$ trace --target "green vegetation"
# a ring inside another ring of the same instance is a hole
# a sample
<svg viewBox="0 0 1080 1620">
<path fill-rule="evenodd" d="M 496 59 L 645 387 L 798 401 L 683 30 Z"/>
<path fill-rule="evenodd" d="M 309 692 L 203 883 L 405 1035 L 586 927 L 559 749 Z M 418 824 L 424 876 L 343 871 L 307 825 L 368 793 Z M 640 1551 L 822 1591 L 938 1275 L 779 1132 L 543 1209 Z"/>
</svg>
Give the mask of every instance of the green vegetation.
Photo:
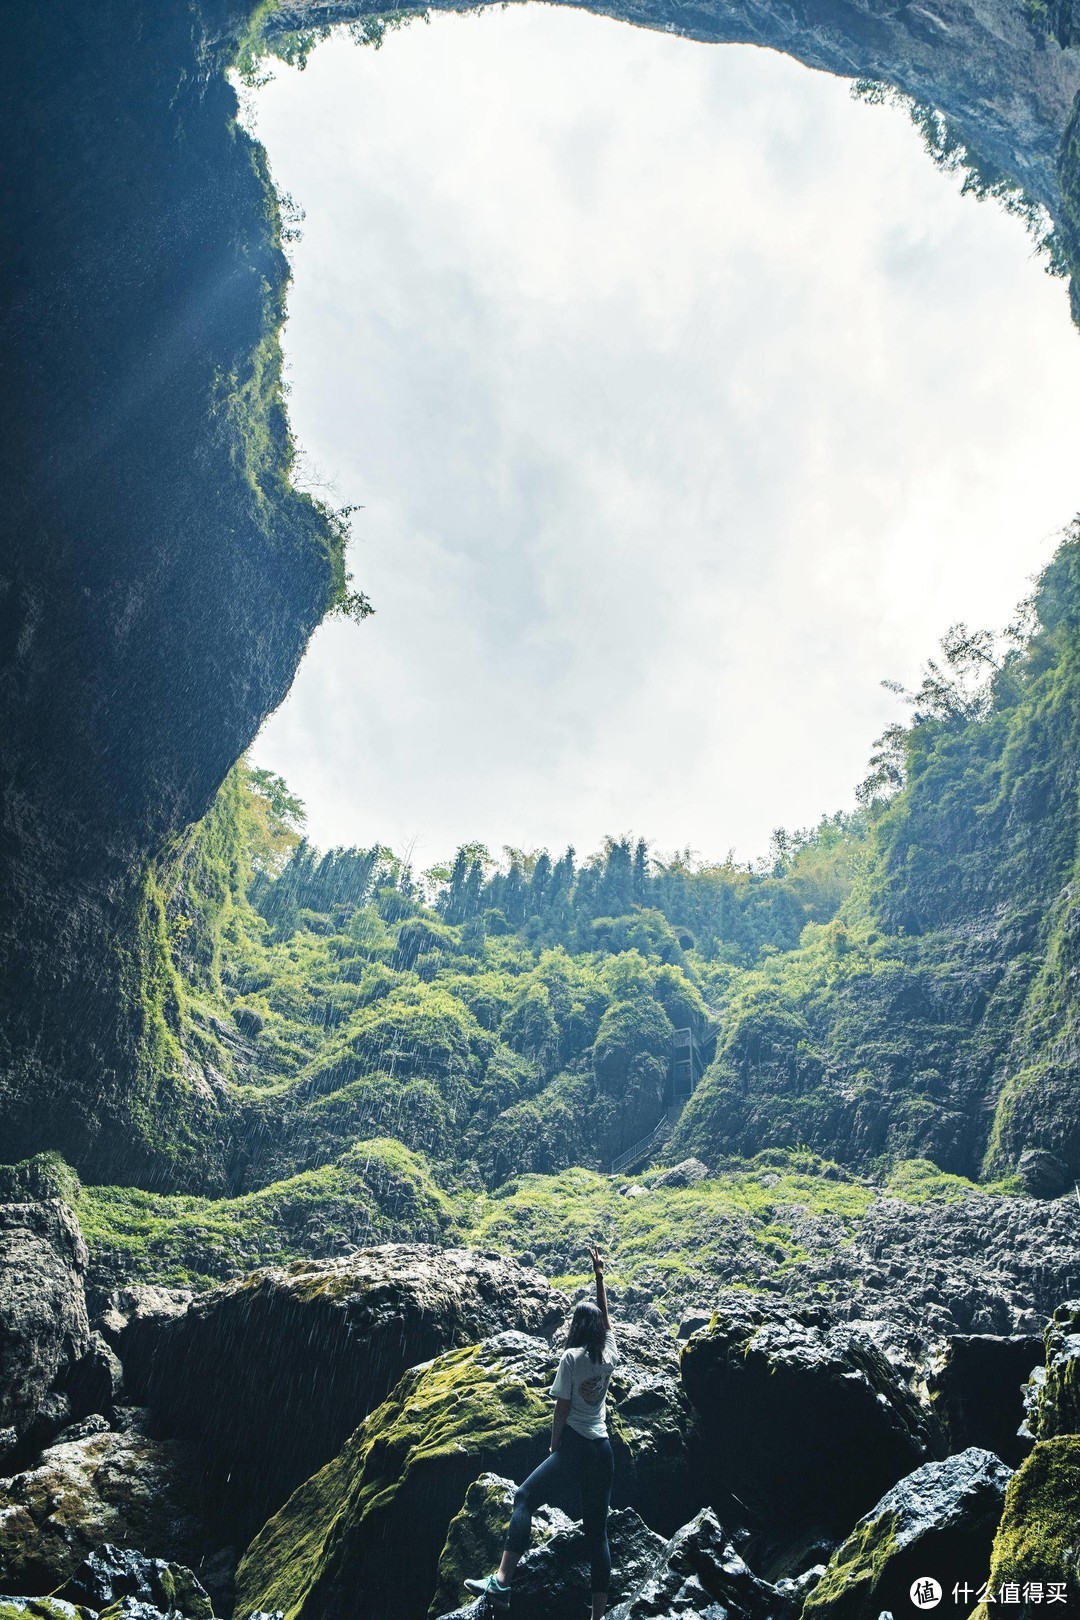
<svg viewBox="0 0 1080 1620">
<path fill-rule="evenodd" d="M 203 1287 L 263 1264 L 283 1262 L 309 1255 L 330 1255 L 340 1248 L 391 1240 L 439 1241 L 451 1227 L 451 1204 L 432 1181 L 430 1168 L 395 1140 L 370 1140 L 344 1152 L 333 1163 L 233 1199 L 156 1194 L 128 1187 L 86 1187 L 75 1200 L 80 1223 L 91 1250 L 95 1273 L 105 1280 L 152 1280 L 176 1286 Z"/>
<path fill-rule="evenodd" d="M 869 1613 L 874 1594 L 897 1550 L 894 1513 L 886 1512 L 878 1519 L 862 1521 L 833 1555 L 824 1575 L 807 1597 L 803 1611 L 808 1617 L 826 1613 L 834 1620 Z"/>
<path fill-rule="evenodd" d="M 879 740 L 857 815 L 828 817 L 807 834 L 776 834 L 769 858 L 748 868 L 655 858 L 642 840 L 611 839 L 590 859 L 465 845 L 447 865 L 419 874 L 385 847 L 319 852 L 303 839 L 303 807 L 274 774 L 238 765 L 204 821 L 152 887 L 142 927 L 155 935 L 154 968 L 131 992 L 148 1064 L 160 1077 L 180 1061 L 206 1078 L 171 1145 L 173 1156 L 220 1164 L 218 1201 L 89 1186 L 78 1200 L 99 1271 L 189 1281 L 232 1275 L 250 1265 L 388 1237 L 451 1237 L 526 1255 L 574 1286 L 582 1230 L 592 1229 L 611 1249 L 613 1283 L 668 1319 L 719 1281 L 762 1287 L 805 1263 L 804 1220 L 834 1219 L 847 1237 L 877 1197 L 940 1201 L 1021 1191 L 1015 1168 L 1025 1147 L 1047 1149 L 1080 1174 L 1080 1125 L 1076 1113 L 1077 846 L 1080 733 L 1080 525 L 1069 532 L 1012 634 L 1001 642 L 956 626 L 910 700 L 911 718 Z M 656 1169 L 632 1182 L 605 1174 L 618 1154 L 651 1131 L 669 1103 L 673 1030 L 691 1028 L 708 1065 L 658 1161 L 697 1157 L 712 1174 L 676 1184 Z"/>
<path fill-rule="evenodd" d="M 1027 1582 L 1064 1582 L 1066 1601 L 1074 1605 L 1080 1597 L 1080 1547 L 1076 1530 L 1080 1522 L 1080 1437 L 1072 1435 L 1039 1441 L 1008 1485 L 1004 1512 L 993 1546 L 988 1588 L 996 1595 L 1004 1583 L 1018 1583 L 1022 1594 Z M 1017 1611 L 1027 1617 L 1034 1613 L 1035 1605 L 1025 1600 Z M 980 1603 L 972 1620 L 986 1620 L 988 1605 Z"/>
</svg>

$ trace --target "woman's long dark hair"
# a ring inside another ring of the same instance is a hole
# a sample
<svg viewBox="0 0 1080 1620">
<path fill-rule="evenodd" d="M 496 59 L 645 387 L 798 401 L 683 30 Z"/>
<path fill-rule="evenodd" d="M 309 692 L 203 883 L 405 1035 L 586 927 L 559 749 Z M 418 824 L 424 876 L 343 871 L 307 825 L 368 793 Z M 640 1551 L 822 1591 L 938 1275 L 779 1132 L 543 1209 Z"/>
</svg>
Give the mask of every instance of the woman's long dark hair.
<svg viewBox="0 0 1080 1620">
<path fill-rule="evenodd" d="M 567 1337 L 566 1348 L 585 1348 L 591 1360 L 596 1364 L 601 1361 L 608 1328 L 598 1307 L 591 1303 L 581 1303 L 575 1307 Z"/>
</svg>

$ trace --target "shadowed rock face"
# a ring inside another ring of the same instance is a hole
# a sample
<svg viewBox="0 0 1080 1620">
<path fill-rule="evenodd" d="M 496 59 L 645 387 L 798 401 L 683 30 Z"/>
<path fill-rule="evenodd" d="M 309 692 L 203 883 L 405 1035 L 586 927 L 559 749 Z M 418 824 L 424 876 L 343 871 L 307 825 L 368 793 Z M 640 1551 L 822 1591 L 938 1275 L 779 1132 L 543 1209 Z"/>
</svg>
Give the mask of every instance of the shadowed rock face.
<svg viewBox="0 0 1080 1620">
<path fill-rule="evenodd" d="M 0 1204 L 0 1462 L 35 1419 L 51 1387 L 68 1375 L 91 1346 L 83 1287 L 87 1253 L 78 1225 L 65 1204 L 52 1200 L 41 1203 Z"/>
<path fill-rule="evenodd" d="M 12 1160 L 52 1146 L 93 1177 L 220 1189 L 228 1182 L 227 1107 L 205 1061 L 187 1052 L 160 919 L 175 869 L 177 839 L 205 810 L 227 770 L 287 690 L 306 642 L 328 601 L 333 543 L 323 516 L 288 487 L 289 436 L 276 385 L 286 271 L 260 149 L 235 127 L 236 100 L 223 72 L 250 25 L 254 4 L 111 1 L 89 14 L 78 0 L 15 8 L 4 26 L 8 85 L 0 126 L 6 161 L 1 200 L 11 251 L 0 280 L 0 336 L 5 380 L 0 435 L 7 544 L 0 570 L 0 883 L 6 902 L 0 933 L 0 1131 Z M 1080 75 L 1070 27 L 1053 5 L 1038 28 L 1015 0 L 900 6 L 844 0 L 700 0 L 676 7 L 668 0 L 597 1 L 597 12 L 708 41 L 753 41 L 835 74 L 875 76 L 945 111 L 974 152 L 1060 214 L 1057 160 Z M 271 25 L 280 31 L 358 17 L 375 8 L 347 0 L 277 7 Z"/>
<path fill-rule="evenodd" d="M 758 1302 L 733 1303 L 687 1341 L 681 1357 L 685 1388 L 700 1416 L 711 1501 L 720 1503 L 728 1494 L 751 1511 L 757 1565 L 769 1572 L 785 1549 L 814 1534 L 827 1538 L 842 1535 L 889 1485 L 928 1457 L 945 1451 L 944 1438 L 933 1415 L 917 1400 L 885 1355 L 861 1333 L 836 1323 L 825 1311 L 804 1310 L 791 1317 L 767 1314 Z"/>
<path fill-rule="evenodd" d="M 204 1455 L 215 1492 L 221 1491 L 229 1524 L 238 1526 L 241 1546 L 293 1491 L 333 1457 L 365 1417 L 385 1398 L 407 1368 L 507 1329 L 546 1337 L 562 1322 L 568 1303 L 537 1273 L 498 1258 L 424 1245 L 385 1245 L 345 1259 L 265 1269 L 197 1298 L 184 1314 L 146 1323 L 126 1362 L 131 1393 L 147 1400 L 165 1429 L 194 1437 Z"/>
<path fill-rule="evenodd" d="M 982 1579 L 989 1562 L 991 1548 L 1012 1471 L 989 1452 L 971 1448 L 944 1461 L 930 1462 L 898 1482 L 857 1525 L 836 1553 L 824 1575 L 809 1596 L 804 1610 L 807 1620 L 876 1620 L 881 1611 L 906 1612 L 912 1581 L 931 1573 L 949 1596 L 954 1583 Z"/>
<path fill-rule="evenodd" d="M 192 1137 L 219 1110 L 213 1087 L 174 1050 L 179 1026 L 160 935 L 158 882 L 168 888 L 172 840 L 204 812 L 229 767 L 285 693 L 330 589 L 324 520 L 286 485 L 287 429 L 271 390 L 286 268 L 267 197 L 261 154 L 234 125 L 236 98 L 202 43 L 203 21 L 184 4 L 117 3 L 99 9 L 91 28 L 78 4 L 21 10 L 5 24 L 7 69 L 18 93 L 4 98 L 0 130 L 6 157 L 2 202 L 12 248 L 0 273 L 0 338 L 5 384 L 0 404 L 0 471 L 5 491 L 5 541 L 0 577 L 0 889 L 6 897 L 0 931 L 0 1133 L 9 1159 L 44 1141 L 104 1178 L 127 1164 L 143 1180 L 185 1165 L 189 1182 L 221 1185 L 220 1165 L 200 1163 Z"/>
</svg>

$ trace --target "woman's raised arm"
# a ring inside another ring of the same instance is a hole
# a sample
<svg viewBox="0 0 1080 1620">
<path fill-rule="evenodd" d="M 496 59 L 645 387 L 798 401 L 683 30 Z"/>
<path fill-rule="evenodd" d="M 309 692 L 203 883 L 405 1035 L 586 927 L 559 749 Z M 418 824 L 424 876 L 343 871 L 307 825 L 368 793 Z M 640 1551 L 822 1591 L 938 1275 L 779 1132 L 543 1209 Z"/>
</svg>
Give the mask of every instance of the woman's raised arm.
<svg viewBox="0 0 1080 1620">
<path fill-rule="evenodd" d="M 604 1274 L 604 1259 L 597 1245 L 593 1244 L 589 1248 L 589 1253 L 593 1268 L 596 1291 L 596 1302 L 603 1318 L 606 1327 L 610 1330 L 610 1320 Z"/>
</svg>

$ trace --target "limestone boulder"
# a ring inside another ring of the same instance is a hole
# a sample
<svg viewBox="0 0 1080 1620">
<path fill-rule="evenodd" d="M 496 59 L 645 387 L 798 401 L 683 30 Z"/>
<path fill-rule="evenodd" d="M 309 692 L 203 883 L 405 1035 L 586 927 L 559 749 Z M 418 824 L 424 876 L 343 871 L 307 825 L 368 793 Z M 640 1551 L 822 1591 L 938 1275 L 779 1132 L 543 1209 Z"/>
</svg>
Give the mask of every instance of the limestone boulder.
<svg viewBox="0 0 1080 1620">
<path fill-rule="evenodd" d="M 515 1575 L 511 1605 L 512 1620 L 580 1620 L 587 1612 L 591 1584 L 590 1569 L 580 1525 L 556 1510 L 549 1517 L 545 1537 L 522 1558 Z M 612 1556 L 611 1593 L 616 1602 L 639 1587 L 665 1549 L 664 1539 L 650 1530 L 632 1509 L 616 1509 L 609 1516 L 608 1533 Z M 446 1620 L 487 1620 L 483 1600 L 453 1610 Z M 447 1612 L 433 1609 L 432 1614 Z"/>
<path fill-rule="evenodd" d="M 1058 1307 L 1047 1325 L 1044 1335 L 1045 1364 L 1034 1369 L 1027 1391 L 1028 1430 L 1035 1439 L 1048 1439 L 1057 1436 L 1080 1433 L 1080 1301 L 1073 1300 Z"/>
<path fill-rule="evenodd" d="M 467 1561 L 493 1562 L 509 1519 L 509 1480 L 519 1481 L 548 1454 L 552 1405 L 548 1394 L 559 1352 L 539 1338 L 509 1331 L 407 1371 L 387 1400 L 368 1417 L 334 1460 L 300 1488 L 252 1541 L 238 1571 L 237 1612 L 284 1610 L 287 1616 L 335 1620 L 360 1611 L 370 1620 L 427 1608 L 435 1596 L 451 1608 L 461 1594 L 452 1590 Z M 628 1529 L 654 1511 L 664 1520 L 701 1489 L 693 1414 L 677 1382 L 676 1348 L 648 1329 L 620 1332 L 622 1361 L 612 1382 L 609 1412 L 616 1462 L 613 1508 L 634 1510 L 622 1523 Z M 581 1507 L 573 1494 L 551 1506 L 576 1517 Z"/>
<path fill-rule="evenodd" d="M 387 1396 L 407 1368 L 504 1330 L 544 1336 L 561 1324 L 568 1304 L 539 1273 L 495 1256 L 425 1245 L 388 1245 L 363 1250 L 346 1258 L 265 1268 L 196 1298 L 180 1315 L 167 1315 L 140 1332 L 138 1353 L 124 1364 L 134 1398 L 147 1401 L 165 1430 L 196 1440 L 241 1539 L 245 1541 L 292 1492 L 334 1456 L 365 1417 Z"/>
<path fill-rule="evenodd" d="M 367 1620 L 390 1620 L 427 1611 L 439 1582 L 439 1559 L 451 1524 L 473 1482 L 485 1471 L 518 1481 L 542 1460 L 548 1449 L 551 1405 L 546 1393 L 555 1371 L 556 1357 L 543 1341 L 511 1331 L 407 1371 L 387 1400 L 368 1416 L 334 1459 L 298 1489 L 252 1541 L 238 1568 L 236 1613 L 283 1611 L 288 1620 L 349 1620 L 359 1613 Z"/>
<path fill-rule="evenodd" d="M 455 1610 L 464 1595 L 463 1581 L 468 1577 L 488 1572 L 497 1567 L 512 1509 L 516 1482 L 486 1471 L 468 1487 L 462 1507 L 451 1521 L 439 1560 L 436 1591 L 428 1612 L 431 1620 Z M 544 1506 L 532 1517 L 532 1546 L 539 1546 L 571 1521 L 558 1508 Z"/>
<path fill-rule="evenodd" d="M 684 1386 L 698 1414 L 704 1446 L 703 1477 L 707 1498 L 729 1521 L 760 1529 L 753 1557 L 768 1575 L 790 1573 L 776 1560 L 783 1545 L 804 1544 L 812 1533 L 834 1541 L 889 1487 L 928 1458 L 945 1454 L 946 1438 L 928 1403 L 918 1400 L 901 1372 L 868 1336 L 813 1306 L 788 1315 L 750 1296 L 743 1302 L 729 1298 L 707 1328 L 690 1336 L 683 1346 L 681 1363 Z"/>
<path fill-rule="evenodd" d="M 196 1567 L 211 1551 L 201 1518 L 198 1480 L 182 1450 L 174 1443 L 153 1440 L 136 1433 L 119 1434 L 107 1430 L 48 1448 L 33 1466 L 12 1477 L 0 1479 L 0 1590 L 35 1595 L 54 1592 L 70 1579 L 77 1567 L 104 1543 L 148 1549 L 152 1555 Z"/>
<path fill-rule="evenodd" d="M 0 1431 L 8 1431 L 7 1453 L 11 1453 L 38 1416 L 45 1401 L 91 1347 L 83 1282 L 88 1255 L 75 1216 L 62 1200 L 0 1204 Z M 53 1416 L 59 1427 L 72 1416 L 71 1407 L 59 1408 Z"/>
<path fill-rule="evenodd" d="M 182 1616 L 184 1620 L 211 1620 L 213 1607 L 208 1593 L 191 1570 L 182 1565 L 147 1556 L 135 1550 L 106 1544 L 94 1552 L 75 1569 L 58 1595 L 69 1602 L 100 1612 L 128 1602 L 134 1602 L 168 1614 Z"/>
<path fill-rule="evenodd" d="M 1011 1470 L 992 1454 L 974 1447 L 941 1461 L 929 1462 L 902 1480 L 864 1516 L 834 1554 L 822 1578 L 807 1597 L 802 1620 L 875 1620 L 884 1610 L 898 1615 L 913 1612 L 909 1592 L 915 1580 L 930 1575 L 940 1583 L 951 1605 L 953 1586 L 967 1581 L 970 1595 L 987 1566 L 997 1525 L 1001 1517 Z"/>
</svg>

